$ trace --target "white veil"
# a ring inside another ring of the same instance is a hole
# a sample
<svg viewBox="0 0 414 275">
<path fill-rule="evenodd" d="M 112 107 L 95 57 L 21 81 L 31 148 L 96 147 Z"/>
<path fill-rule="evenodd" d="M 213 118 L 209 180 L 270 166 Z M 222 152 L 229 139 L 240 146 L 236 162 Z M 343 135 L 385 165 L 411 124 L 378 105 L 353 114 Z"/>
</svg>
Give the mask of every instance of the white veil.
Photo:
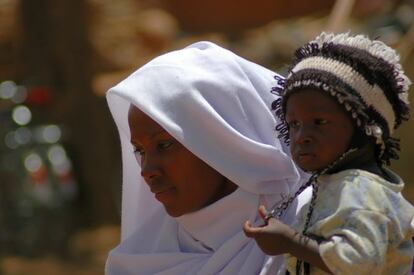
<svg viewBox="0 0 414 275">
<path fill-rule="evenodd" d="M 106 268 L 106 274 L 263 274 L 263 266 L 278 268 L 281 259 L 269 259 L 262 253 L 253 240 L 247 239 L 242 233 L 242 224 L 246 219 L 257 220 L 257 208 L 260 203 L 270 207 L 284 196 L 291 194 L 297 189 L 299 174 L 292 161 L 276 137 L 275 127 L 276 121 L 270 110 L 270 104 L 276 97 L 269 92 L 275 84 L 274 73 L 210 42 L 199 42 L 180 50 L 168 53 L 154 59 L 107 92 L 107 98 L 109 106 L 119 131 L 122 149 L 123 173 L 122 219 L 121 244 L 110 252 Z M 160 203 L 154 197 L 140 175 L 140 168 L 134 156 L 127 121 L 129 104 L 134 104 L 158 123 L 189 150 L 239 187 L 234 193 L 199 211 L 176 218 L 168 216 Z M 295 208 L 285 216 L 286 222 L 295 215 Z"/>
</svg>

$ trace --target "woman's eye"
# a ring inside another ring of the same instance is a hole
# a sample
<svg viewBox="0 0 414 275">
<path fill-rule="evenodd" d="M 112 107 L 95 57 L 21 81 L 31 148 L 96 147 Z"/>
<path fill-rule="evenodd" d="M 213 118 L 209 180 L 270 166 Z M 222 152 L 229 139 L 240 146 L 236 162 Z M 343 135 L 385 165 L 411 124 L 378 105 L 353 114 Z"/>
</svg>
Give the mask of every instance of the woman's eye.
<svg viewBox="0 0 414 275">
<path fill-rule="evenodd" d="M 160 142 L 157 147 L 159 148 L 157 149 L 162 149 L 160 150 L 166 149 L 172 146 L 173 144 L 173 142 L 169 141 L 163 141 L 165 142 Z"/>
<path fill-rule="evenodd" d="M 145 151 L 141 148 L 134 146 L 134 153 L 137 153 L 142 156 L 143 155 L 145 154 Z"/>
<path fill-rule="evenodd" d="M 318 125 L 324 125 L 328 123 L 328 121 L 324 119 L 315 119 L 315 124 Z"/>
</svg>

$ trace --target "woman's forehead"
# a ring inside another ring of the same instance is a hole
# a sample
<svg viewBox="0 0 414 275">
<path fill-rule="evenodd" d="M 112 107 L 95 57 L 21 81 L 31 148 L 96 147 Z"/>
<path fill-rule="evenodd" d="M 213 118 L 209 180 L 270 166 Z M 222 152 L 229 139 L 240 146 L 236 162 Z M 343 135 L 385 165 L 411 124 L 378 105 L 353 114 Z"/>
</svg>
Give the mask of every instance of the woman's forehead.
<svg viewBox="0 0 414 275">
<path fill-rule="evenodd" d="M 131 135 L 131 139 L 148 138 L 152 139 L 160 135 L 166 135 L 170 136 L 166 130 L 149 116 L 145 113 L 135 106 L 131 104 L 129 109 L 128 116 L 128 122 L 130 129 Z"/>
</svg>

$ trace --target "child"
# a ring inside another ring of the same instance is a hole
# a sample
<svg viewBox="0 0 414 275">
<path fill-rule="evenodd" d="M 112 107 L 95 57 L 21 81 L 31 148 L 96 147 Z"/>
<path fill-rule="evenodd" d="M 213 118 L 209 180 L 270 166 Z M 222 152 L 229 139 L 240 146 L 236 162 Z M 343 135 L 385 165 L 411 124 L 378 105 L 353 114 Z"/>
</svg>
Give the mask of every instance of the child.
<svg viewBox="0 0 414 275">
<path fill-rule="evenodd" d="M 414 249 L 411 239 L 414 234 L 414 207 L 404 199 L 401 194 L 404 184 L 397 175 L 385 167 L 390 164 L 390 159 L 398 159 L 399 141 L 391 137 L 396 128 L 409 117 L 408 92 L 410 82 L 399 64 L 399 58 L 395 51 L 380 41 L 372 41 L 362 35 L 352 36 L 346 33 L 337 35 L 323 33 L 314 40 L 297 50 L 295 60 L 287 78 L 279 81 L 280 86 L 272 89 L 282 97 L 274 102 L 273 107 L 281 122 L 276 128 L 285 142 L 290 142 L 292 157 L 299 167 L 312 174 L 309 180 L 297 193 L 312 184 L 313 189 L 312 200 L 299 214 L 296 224 L 291 228 L 277 219 L 287 207 L 289 199 L 269 213 L 263 206 L 258 209 L 266 224 L 256 228 L 249 222 L 245 222 L 244 231 L 247 236 L 253 238 L 266 254 L 275 255 L 286 253 L 286 265 L 290 274 L 382 274 L 409 274 L 414 254 Z"/>
</svg>

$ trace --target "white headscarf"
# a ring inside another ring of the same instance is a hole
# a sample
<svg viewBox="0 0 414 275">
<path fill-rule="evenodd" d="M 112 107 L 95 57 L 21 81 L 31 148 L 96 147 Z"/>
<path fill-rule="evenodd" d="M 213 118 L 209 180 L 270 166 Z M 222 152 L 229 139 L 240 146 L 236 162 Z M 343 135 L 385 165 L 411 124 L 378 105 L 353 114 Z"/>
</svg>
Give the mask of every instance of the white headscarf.
<svg viewBox="0 0 414 275">
<path fill-rule="evenodd" d="M 259 222 L 257 210 L 260 203 L 270 207 L 280 200 L 282 195 L 287 196 L 297 189 L 299 175 L 289 155 L 285 153 L 276 136 L 275 129 L 276 121 L 270 110 L 270 104 L 276 97 L 269 92 L 275 84 L 274 73 L 210 42 L 199 42 L 180 50 L 168 53 L 154 59 L 107 92 L 107 98 L 111 112 L 119 130 L 122 148 L 123 172 L 122 222 L 121 243 L 109 253 L 106 268 L 107 274 L 263 274 L 269 270 L 278 270 L 283 258 L 267 258 L 252 240 L 245 237 L 242 231 L 242 223 L 248 219 Z M 149 116 L 194 154 L 237 185 L 238 189 L 231 194 L 198 211 L 175 218 L 168 216 L 162 205 L 157 201 L 140 175 L 140 168 L 133 154 L 127 117 L 130 104 L 135 105 Z M 286 215 L 286 222 L 295 215 L 295 208 Z"/>
</svg>

